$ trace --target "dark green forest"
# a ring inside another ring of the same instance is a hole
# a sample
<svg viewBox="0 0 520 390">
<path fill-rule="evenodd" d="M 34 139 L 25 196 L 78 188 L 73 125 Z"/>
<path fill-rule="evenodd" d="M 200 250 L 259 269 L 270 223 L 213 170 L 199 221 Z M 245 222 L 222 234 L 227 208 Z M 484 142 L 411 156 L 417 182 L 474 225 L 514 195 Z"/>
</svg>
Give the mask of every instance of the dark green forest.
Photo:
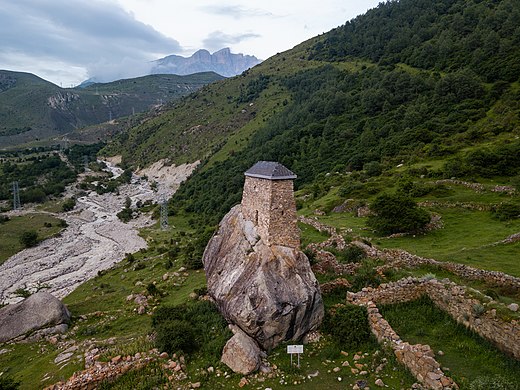
<svg viewBox="0 0 520 390">
<path fill-rule="evenodd" d="M 311 50 L 310 58 L 322 61 L 323 66 L 286 76 L 270 77 L 259 76 L 255 86 L 277 83 L 290 92 L 291 101 L 267 122 L 252 137 L 246 148 L 208 169 L 202 167 L 174 196 L 172 203 L 176 208 L 201 213 L 214 224 L 233 205 L 240 201 L 243 172 L 258 160 L 276 160 L 291 168 L 298 176 L 295 186 L 300 187 L 313 182 L 320 174 L 361 170 L 372 165 L 388 166 L 421 158 L 430 159 L 441 158 L 449 160 L 442 168 L 430 174 L 439 177 L 475 177 L 512 176 L 520 174 L 520 143 L 519 139 L 498 141 L 500 134 L 515 131 L 520 123 L 520 90 L 517 79 L 520 74 L 520 2 L 512 0 L 496 1 L 441 1 L 437 2 L 404 0 L 388 2 L 321 37 Z M 340 64 L 348 64 L 355 57 L 368 62 L 355 71 Z M 256 95 L 248 92 L 246 101 L 254 99 Z M 487 142 L 493 142 L 488 146 L 479 146 Z"/>
<path fill-rule="evenodd" d="M 378 7 L 336 29 L 328 33 L 324 40 L 314 46 L 310 58 L 328 61 L 343 61 L 351 57 L 365 58 L 380 65 L 404 63 L 417 68 L 450 72 L 462 69 L 469 69 L 487 82 L 502 80 L 510 82 L 517 81 L 520 74 L 520 2 L 516 0 L 472 0 L 468 1 L 452 0 L 431 1 L 427 0 L 394 0 L 384 3 L 380 3 Z"/>
<path fill-rule="evenodd" d="M 0 200 L 10 200 L 13 196 L 12 188 L 13 182 L 18 181 L 20 192 L 20 202 L 25 203 L 40 203 L 52 197 L 60 196 L 67 185 L 75 182 L 78 173 L 84 170 L 85 161 L 91 162 L 96 160 L 96 155 L 103 145 L 102 143 L 90 145 L 75 145 L 63 152 L 69 164 L 61 159 L 57 151 L 47 151 L 43 148 L 35 149 L 18 152 L 3 153 L 10 158 L 0 160 Z"/>
</svg>

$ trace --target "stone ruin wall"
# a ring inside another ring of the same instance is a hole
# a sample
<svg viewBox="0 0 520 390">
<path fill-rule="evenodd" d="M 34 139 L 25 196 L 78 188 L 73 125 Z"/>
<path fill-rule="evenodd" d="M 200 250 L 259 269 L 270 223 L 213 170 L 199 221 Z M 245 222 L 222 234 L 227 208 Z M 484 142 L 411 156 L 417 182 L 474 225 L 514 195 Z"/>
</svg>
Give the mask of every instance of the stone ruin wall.
<svg viewBox="0 0 520 390">
<path fill-rule="evenodd" d="M 483 281 L 493 286 L 497 286 L 504 287 L 516 290 L 520 290 L 520 278 L 516 277 L 497 271 L 484 270 L 459 263 L 440 261 L 411 254 L 401 249 L 386 249 L 380 250 L 374 246 L 370 246 L 358 241 L 352 243 L 362 248 L 369 257 L 382 260 L 388 263 L 378 268 L 381 272 L 387 269 L 404 267 L 415 268 L 424 265 L 428 265 L 441 268 L 457 275 L 463 278 Z"/>
<path fill-rule="evenodd" d="M 366 302 L 369 322 L 372 332 L 380 343 L 391 347 L 399 362 L 407 367 L 414 376 L 424 385 L 429 389 L 441 390 L 444 389 L 458 389 L 457 385 L 450 377 L 446 376 L 440 367 L 440 364 L 435 360 L 434 353 L 428 345 L 417 344 L 413 345 L 403 341 L 391 327 L 387 321 L 381 315 L 377 307 L 372 301 Z"/>
<path fill-rule="evenodd" d="M 272 180 L 256 178 L 246 176 L 243 192 L 242 205 L 242 212 L 245 219 L 253 222 L 257 228 L 259 234 L 263 241 L 269 245 L 280 245 L 295 248 L 299 248 L 300 244 L 300 235 L 297 222 L 296 208 L 293 191 L 293 184 L 292 180 Z"/>
<path fill-rule="evenodd" d="M 520 321 L 513 319 L 508 321 L 499 317 L 496 309 L 484 306 L 480 300 L 471 296 L 471 291 L 448 280 L 439 281 L 435 279 L 428 280 L 409 277 L 393 283 L 383 284 L 378 289 L 366 288 L 357 293 L 349 293 L 347 298 L 351 303 L 360 304 L 366 304 L 371 301 L 377 304 L 390 304 L 415 300 L 425 294 L 441 309 L 445 311 L 457 321 L 493 343 L 501 350 L 517 359 L 520 359 Z M 503 311 L 510 311 L 504 304 L 494 303 L 499 307 L 503 306 Z"/>
</svg>

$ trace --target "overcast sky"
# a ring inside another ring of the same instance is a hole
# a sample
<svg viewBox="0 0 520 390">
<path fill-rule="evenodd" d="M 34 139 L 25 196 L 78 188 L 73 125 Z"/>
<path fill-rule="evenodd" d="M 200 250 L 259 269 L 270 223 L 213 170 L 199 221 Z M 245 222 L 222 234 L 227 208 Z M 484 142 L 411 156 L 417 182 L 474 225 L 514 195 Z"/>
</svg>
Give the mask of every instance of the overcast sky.
<svg viewBox="0 0 520 390">
<path fill-rule="evenodd" d="M 233 52 L 254 55 L 262 59 L 291 48 L 303 41 L 340 25 L 378 4 L 380 0 L 223 0 L 215 1 L 201 0 L 0 0 L 0 69 L 30 72 L 64 87 L 77 84 L 91 77 L 96 77 L 101 80 L 134 77 L 147 73 L 150 61 L 172 54 L 188 56 L 202 47 L 212 52 L 228 46 Z"/>
</svg>

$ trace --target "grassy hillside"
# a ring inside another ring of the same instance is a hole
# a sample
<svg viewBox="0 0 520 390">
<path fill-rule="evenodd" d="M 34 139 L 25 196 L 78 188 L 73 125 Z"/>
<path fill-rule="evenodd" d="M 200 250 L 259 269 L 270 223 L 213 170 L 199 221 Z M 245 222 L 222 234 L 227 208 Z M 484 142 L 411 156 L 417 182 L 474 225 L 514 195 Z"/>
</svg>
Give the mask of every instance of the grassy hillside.
<svg viewBox="0 0 520 390">
<path fill-rule="evenodd" d="M 32 388 L 61 380 L 82 369 L 84 352 L 97 347 L 100 360 L 108 361 L 115 356 L 131 356 L 158 346 L 150 336 L 165 330 L 155 326 L 156 316 L 140 315 L 135 294 L 148 295 L 146 312 L 197 313 L 192 322 L 183 317 L 183 329 L 191 329 L 196 348 L 186 356 L 185 378 L 177 380 L 162 360 L 126 374 L 101 388 L 191 387 L 199 381 L 202 389 L 239 388 L 240 377 L 218 362 L 222 344 L 229 335 L 224 327 L 213 326 L 216 314 L 194 296 L 204 294 L 205 281 L 200 266 L 201 253 L 213 228 L 230 207 L 240 201 L 244 171 L 258 160 L 279 160 L 298 175 L 295 192 L 298 214 L 337 228 L 347 243 L 357 239 L 380 249 L 401 248 L 413 254 L 445 262 L 454 262 L 520 277 L 518 258 L 520 223 L 520 95 L 517 6 L 514 0 L 403 0 L 387 2 L 341 27 L 269 59 L 239 76 L 213 83 L 149 115 L 142 116 L 137 123 L 102 150 L 102 154 L 122 154 L 124 166 L 143 167 L 165 157 L 176 163 L 203 161 L 195 173 L 170 200 L 170 231 L 161 231 L 158 226 L 141 231 L 150 247 L 132 255 L 78 288 L 65 299 L 74 317 L 65 341 L 12 345 L 0 358 L 5 374 L 23 382 L 21 388 Z M 349 330 L 342 322 L 330 327 L 330 318 L 337 304 L 345 302 L 346 293 L 409 277 L 447 278 L 493 298 L 501 313 L 510 319 L 520 316 L 503 305 L 520 302 L 520 291 L 515 287 L 472 279 L 443 268 L 445 264 L 379 269 L 385 259 L 352 258 L 352 252 L 327 247 L 341 263 L 359 262 L 356 272 L 342 275 L 351 285 L 323 293 L 327 315 L 320 342 L 306 345 L 301 368 L 290 367 L 284 344 L 267 356 L 273 372 L 248 376 L 251 388 L 284 388 L 349 389 L 360 382 L 374 389 L 378 377 L 390 388 L 411 388 L 415 379 L 371 338 L 360 345 L 341 342 L 334 332 Z M 404 340 L 432 346 L 443 368 L 463 389 L 488 388 L 477 385 L 495 380 L 515 389 L 520 365 L 475 334 L 460 327 L 426 299 L 380 308 Z M 427 229 L 387 235 L 374 230 L 372 207 L 383 194 L 414 202 L 436 222 Z M 328 236 L 301 222 L 302 246 L 326 240 Z M 68 365 L 57 365 L 53 360 L 71 344 L 78 347 Z M 338 279 L 338 272 L 315 273 L 321 284 Z M 200 313 L 207 315 L 208 321 L 197 320 Z M 368 371 L 363 376 L 354 367 Z"/>
<path fill-rule="evenodd" d="M 436 172 L 437 177 L 473 177 L 514 176 L 520 174 L 519 143 L 520 84 L 509 71 L 519 66 L 517 30 L 510 31 L 517 12 L 510 0 L 465 2 L 452 0 L 438 3 L 409 1 L 389 2 L 335 30 L 275 56 L 240 76 L 210 85 L 184 99 L 172 109 L 123 135 L 107 152 L 121 153 L 127 163 L 143 166 L 166 156 L 177 163 L 202 159 L 203 165 L 175 196 L 174 205 L 204 214 L 214 222 L 239 200 L 244 171 L 257 160 L 278 160 L 298 174 L 297 186 L 308 185 L 327 172 L 356 172 L 370 166 L 384 169 L 402 163 L 415 163 L 422 160 L 452 161 L 445 168 Z M 498 50 L 485 52 L 486 58 L 494 63 L 493 72 L 478 61 L 481 46 L 478 39 L 491 34 L 499 40 Z M 416 50 L 437 47 L 429 55 L 430 62 L 420 62 Z M 445 51 L 452 53 L 449 61 L 443 61 Z M 418 37 L 413 40 L 400 39 L 410 34 Z M 472 21 L 459 26 L 460 18 Z M 374 49 L 360 50 L 363 45 Z"/>
<path fill-rule="evenodd" d="M 215 73 L 203 73 L 186 76 L 164 75 L 154 75 L 102 84 L 93 84 L 86 88 L 61 88 L 31 74 L 6 71 L 0 71 L 0 145 L 4 147 L 17 145 L 66 133 L 76 129 L 149 110 L 154 106 L 166 103 L 195 91 L 206 84 L 223 78 Z"/>
</svg>

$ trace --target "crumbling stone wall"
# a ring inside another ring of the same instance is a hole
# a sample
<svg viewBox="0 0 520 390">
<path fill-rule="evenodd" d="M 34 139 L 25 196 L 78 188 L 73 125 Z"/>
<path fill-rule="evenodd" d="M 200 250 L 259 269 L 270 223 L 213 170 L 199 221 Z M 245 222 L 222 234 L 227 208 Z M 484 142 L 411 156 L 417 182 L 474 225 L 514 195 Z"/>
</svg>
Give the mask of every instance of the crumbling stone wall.
<svg viewBox="0 0 520 390">
<path fill-rule="evenodd" d="M 378 268 L 382 271 L 391 268 L 401 268 L 405 267 L 414 268 L 423 265 L 429 265 L 441 268 L 453 273 L 463 278 L 474 280 L 480 280 L 492 285 L 505 287 L 520 290 L 520 278 L 516 277 L 497 271 L 484 270 L 457 263 L 440 261 L 411 254 L 401 249 L 388 249 L 380 250 L 374 246 L 370 246 L 356 240 L 352 243 L 362 248 L 369 257 L 384 260 L 387 264 Z M 515 234 L 503 241 L 511 240 L 512 243 L 517 239 Z"/>
<path fill-rule="evenodd" d="M 379 304 L 389 304 L 409 301 L 417 299 L 425 293 L 437 306 L 448 313 L 457 321 L 493 343 L 500 349 L 520 360 L 520 323 L 514 319 L 506 320 L 497 315 L 497 310 L 488 305 L 492 303 L 504 311 L 510 310 L 504 305 L 493 301 L 489 298 L 482 300 L 475 297 L 476 293 L 470 289 L 458 285 L 446 279 L 441 281 L 434 279 L 419 279 L 410 277 L 393 283 L 383 284 L 376 289 L 366 288 L 357 293 L 348 293 L 347 300 L 355 304 L 365 304 L 372 302 Z"/>
<path fill-rule="evenodd" d="M 246 176 L 243 192 L 242 205 L 242 212 L 245 219 L 251 221 L 256 227 L 258 233 L 266 244 L 271 245 L 280 245 L 295 248 L 299 248 L 300 244 L 300 234 L 297 223 L 296 207 L 294 197 L 292 180 L 274 180 L 264 179 Z"/>
<path fill-rule="evenodd" d="M 433 350 L 427 345 L 417 344 L 413 345 L 403 341 L 382 316 L 379 311 L 375 303 L 368 301 L 366 303 L 371 330 L 380 343 L 390 346 L 394 352 L 399 362 L 406 366 L 415 377 L 424 385 L 428 388 L 437 390 L 448 389 L 458 389 L 457 384 L 441 370 L 440 365 L 435 359 Z"/>
</svg>

